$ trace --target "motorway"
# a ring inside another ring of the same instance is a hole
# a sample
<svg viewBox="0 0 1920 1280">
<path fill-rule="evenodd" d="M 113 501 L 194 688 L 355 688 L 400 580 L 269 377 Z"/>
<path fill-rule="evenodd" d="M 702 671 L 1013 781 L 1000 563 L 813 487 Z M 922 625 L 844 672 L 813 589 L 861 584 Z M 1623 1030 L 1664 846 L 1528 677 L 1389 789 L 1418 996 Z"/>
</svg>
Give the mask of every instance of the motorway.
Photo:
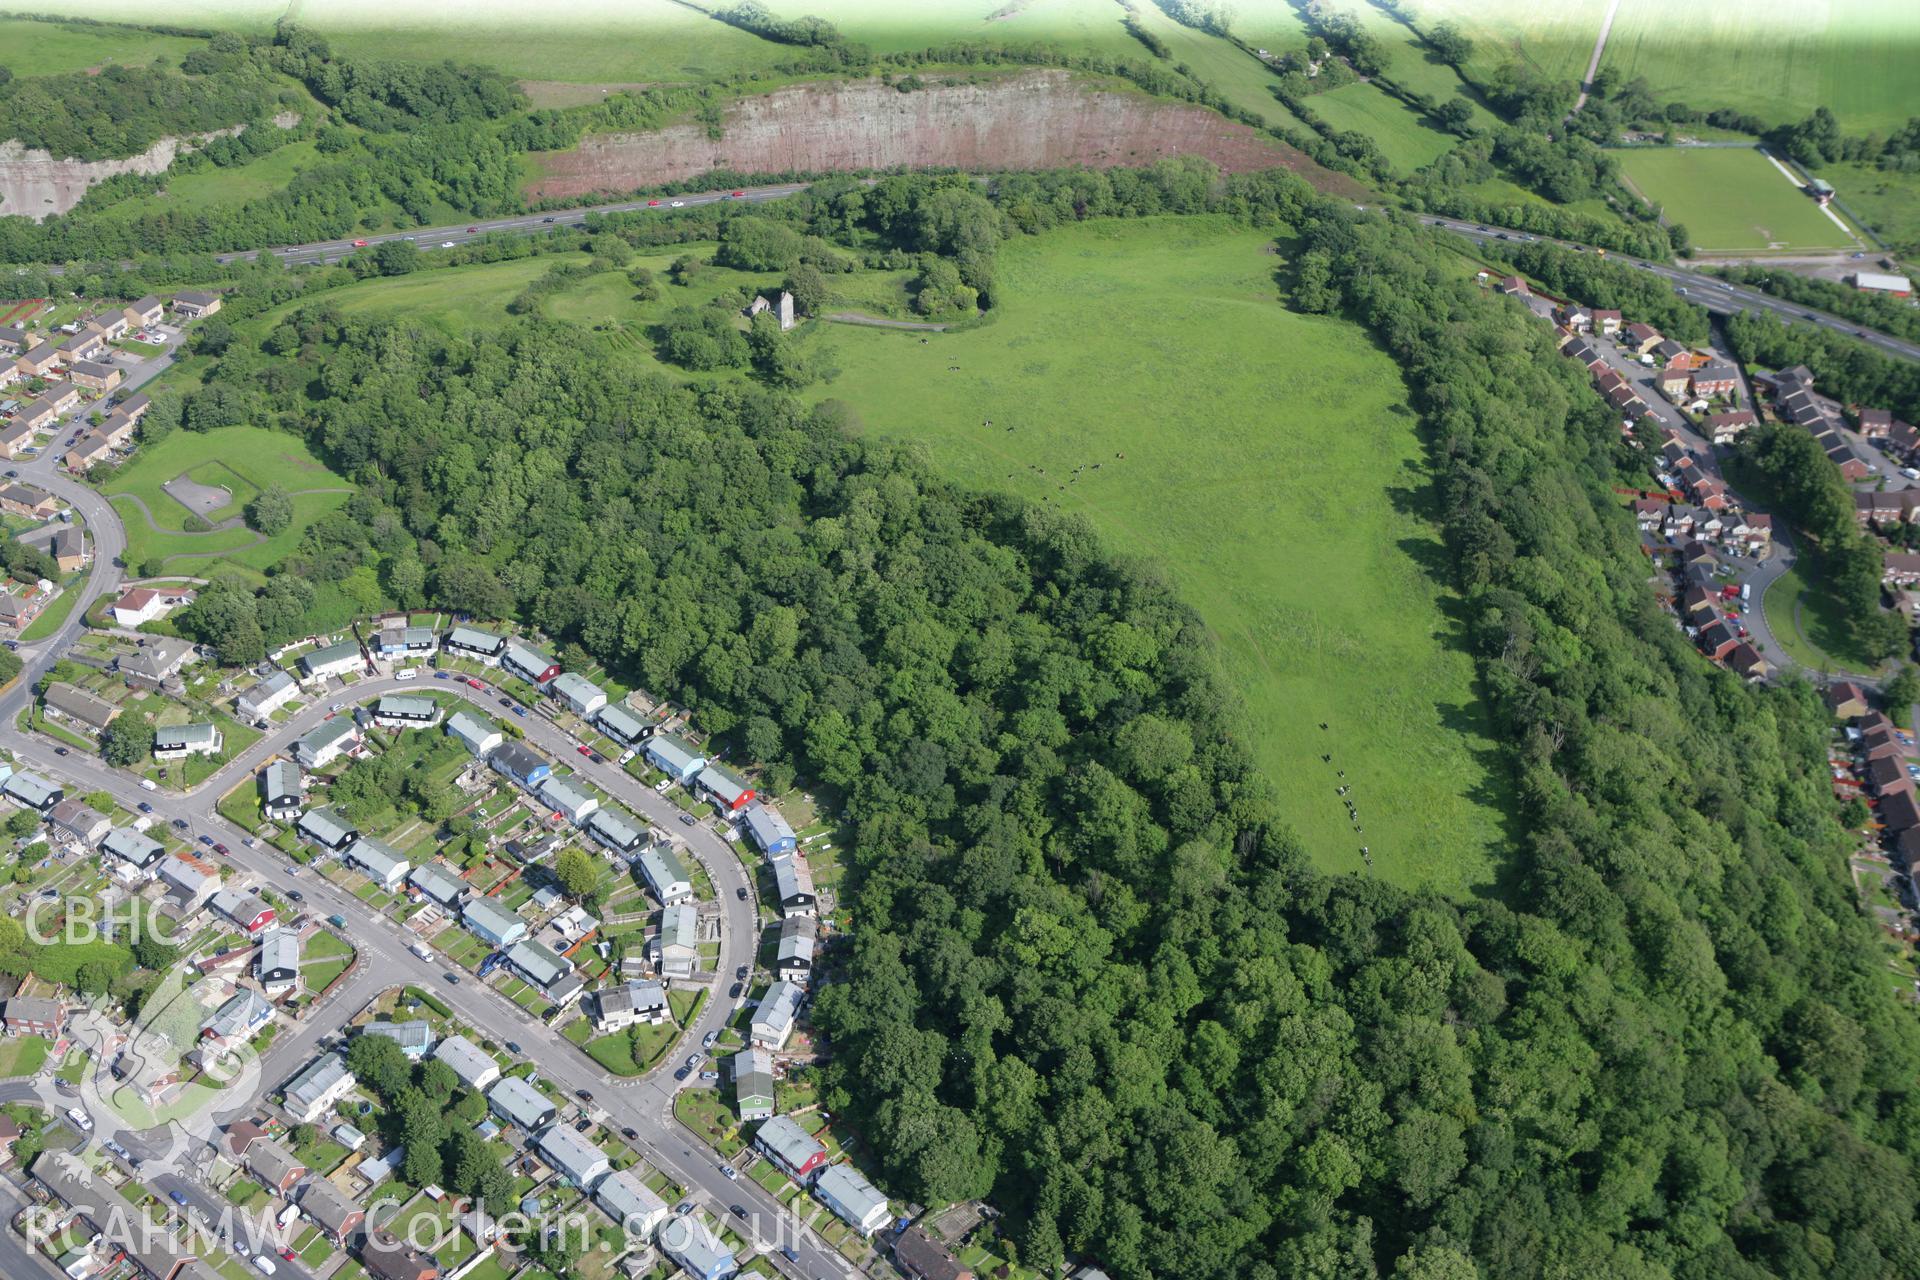
<svg viewBox="0 0 1920 1280">
<path fill-rule="evenodd" d="M 262 1089 L 271 1091 L 304 1062 L 316 1044 L 381 989 L 405 983 L 433 991 L 481 1035 L 500 1043 L 516 1041 L 547 1078 L 570 1093 L 592 1091 L 595 1114 L 614 1130 L 634 1129 L 643 1158 L 688 1189 L 686 1196 L 750 1236 L 795 1250 L 796 1261 L 768 1254 L 782 1273 L 819 1280 L 856 1274 L 840 1254 L 797 1223 L 772 1195 L 747 1178 L 731 1181 L 721 1173 L 719 1158 L 677 1123 L 672 1114 L 673 1070 L 687 1050 L 732 1017 L 738 1004 L 725 996 L 736 966 L 754 963 L 759 933 L 755 887 L 748 868 L 712 827 L 679 824 L 680 809 L 611 762 L 592 763 L 576 753 L 574 740 L 537 713 L 521 718 L 502 715 L 491 686 L 483 693 L 455 680 L 433 681 L 432 688 L 455 694 L 497 719 L 516 719 L 531 744 L 572 767 L 629 811 L 682 836 L 710 876 L 722 914 L 722 949 L 709 998 L 696 1022 L 650 1075 L 634 1079 L 613 1078 L 571 1043 L 504 996 L 471 977 L 450 985 L 447 964 L 422 960 L 409 949 L 416 937 L 332 883 L 298 869 L 268 846 L 246 847 L 243 833 L 214 811 L 218 796 L 328 715 L 331 701 L 362 703 L 389 691 L 421 692 L 422 684 L 376 676 L 312 703 L 189 793 L 145 792 L 134 777 L 76 751 L 62 757 L 51 741 L 12 728 L 31 697 L 33 684 L 82 631 L 87 608 L 123 583 L 124 530 L 107 500 L 57 469 L 55 447 L 18 467 L 23 477 L 70 502 L 84 517 L 95 544 L 95 560 L 71 616 L 52 638 L 19 648 L 26 670 L 0 698 L 0 734 L 23 768 L 70 782 L 74 792 L 105 790 L 129 811 L 149 802 L 157 822 L 186 821 L 194 835 L 205 833 L 229 845 L 233 865 L 283 893 L 299 887 L 313 916 L 342 915 L 361 962 L 346 991 L 328 998 L 325 1019 L 311 1019 L 271 1046 L 263 1058 Z M 8 1262 L 10 1233 L 0 1231 L 0 1275 L 24 1276 Z M 734 1204 L 749 1210 L 751 1227 L 728 1214 Z M 239 1102 L 235 1115 L 256 1108 L 265 1094 Z"/>
</svg>

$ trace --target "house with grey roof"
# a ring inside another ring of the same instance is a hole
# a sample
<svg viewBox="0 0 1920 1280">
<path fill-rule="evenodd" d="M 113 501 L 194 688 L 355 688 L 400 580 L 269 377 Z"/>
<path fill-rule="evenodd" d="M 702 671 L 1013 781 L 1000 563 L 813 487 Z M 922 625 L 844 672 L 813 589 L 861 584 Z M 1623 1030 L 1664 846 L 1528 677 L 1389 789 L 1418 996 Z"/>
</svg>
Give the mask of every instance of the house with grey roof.
<svg viewBox="0 0 1920 1280">
<path fill-rule="evenodd" d="M 359 746 L 362 740 L 360 728 L 351 717 L 338 716 L 324 722 L 298 739 L 294 745 L 294 757 L 307 770 L 317 770 L 325 767 L 344 754 Z"/>
<path fill-rule="evenodd" d="M 600 730 L 625 747 L 634 747 L 644 738 L 649 728 L 649 723 L 620 703 L 609 702 L 594 713 L 592 721 Z"/>
<path fill-rule="evenodd" d="M 548 761 L 530 748 L 517 741 L 507 741 L 492 751 L 487 758 L 490 767 L 524 787 L 535 788 L 551 775 L 551 767 Z"/>
<path fill-rule="evenodd" d="M 298 665 L 302 681 L 311 683 L 345 675 L 363 669 L 365 662 L 358 639 L 347 638 L 311 651 L 299 658 Z"/>
<path fill-rule="evenodd" d="M 515 942 L 508 950 L 506 958 L 508 966 L 522 979 L 541 990 L 549 989 L 571 973 L 573 967 L 567 959 L 543 944 L 528 940 Z"/>
<path fill-rule="evenodd" d="M 557 1113 L 557 1107 L 547 1096 L 518 1076 L 505 1076 L 495 1083 L 486 1093 L 489 1106 L 494 1114 L 528 1132 L 532 1132 L 549 1124 Z"/>
<path fill-rule="evenodd" d="M 300 1123 L 315 1123 L 355 1086 L 355 1079 L 347 1067 L 343 1054 L 333 1052 L 316 1058 L 289 1080 L 283 1091 L 283 1108 Z"/>
<path fill-rule="evenodd" d="M 658 972 L 669 978 L 690 978 L 699 970 L 698 914 L 691 903 L 683 903 L 663 909 L 661 928 L 654 941 Z"/>
<path fill-rule="evenodd" d="M 111 831 L 111 820 L 78 799 L 66 799 L 53 806 L 46 817 L 56 833 L 78 844 L 89 848 L 97 846 Z"/>
<path fill-rule="evenodd" d="M 827 1158 L 825 1148 L 790 1117 L 776 1115 L 761 1124 L 753 1139 L 753 1145 L 772 1160 L 790 1178 L 805 1186 L 825 1164 Z"/>
<path fill-rule="evenodd" d="M 501 659 L 502 668 L 538 687 L 559 674 L 561 669 L 551 656 L 515 637 L 507 640 Z"/>
<path fill-rule="evenodd" d="M 776 976 L 803 987 L 807 984 L 814 966 L 818 924 L 817 919 L 809 915 L 784 918 L 781 923 L 774 967 Z"/>
<path fill-rule="evenodd" d="M 256 936 L 275 921 L 278 912 L 258 893 L 222 888 L 212 894 L 208 904 L 214 911 L 245 930 L 250 937 Z"/>
<path fill-rule="evenodd" d="M 768 1119 L 774 1114 L 776 1097 L 772 1054 L 764 1048 L 750 1047 L 732 1055 L 730 1059 L 734 1076 L 737 1108 L 743 1121 L 754 1121 Z"/>
<path fill-rule="evenodd" d="M 736 813 L 750 804 L 755 798 L 755 790 L 743 777 L 720 763 L 711 761 L 696 775 L 694 787 L 704 795 L 724 814 Z"/>
<path fill-rule="evenodd" d="M 400 628 L 387 629 L 379 632 L 375 642 L 376 651 L 381 658 L 399 659 L 411 656 L 430 654 L 436 649 L 436 635 L 430 626 L 408 626 Z"/>
<path fill-rule="evenodd" d="M 657 733 L 646 740 L 643 753 L 650 764 L 666 773 L 672 779 L 684 782 L 696 776 L 706 763 L 706 757 L 684 739 L 672 734 Z"/>
<path fill-rule="evenodd" d="M 503 744 L 505 738 L 499 727 L 487 718 L 464 709 L 454 713 L 447 721 L 445 727 L 447 733 L 456 738 L 475 756 L 483 757 Z"/>
<path fill-rule="evenodd" d="M 622 1030 L 636 1023 L 658 1025 L 668 1020 L 669 1008 L 665 989 L 657 982 L 637 981 L 600 989 L 593 994 L 595 1027 L 604 1032 Z"/>
<path fill-rule="evenodd" d="M 164 858 L 159 865 L 158 876 L 167 887 L 167 895 L 179 901 L 186 912 L 196 910 L 208 901 L 221 884 L 219 869 L 191 853 L 173 853 Z"/>
<path fill-rule="evenodd" d="M 631 856 L 646 840 L 646 831 L 644 827 L 630 820 L 627 815 L 609 806 L 596 808 L 585 823 L 586 832 L 596 841 L 618 855 Z"/>
<path fill-rule="evenodd" d="M 303 811 L 294 825 L 300 836 L 335 853 L 343 852 L 361 837 L 353 824 L 328 805 Z"/>
<path fill-rule="evenodd" d="M 454 656 L 468 658 L 489 665 L 497 664 L 505 644 L 505 637 L 469 625 L 457 625 L 446 633 L 442 641 L 443 649 Z"/>
<path fill-rule="evenodd" d="M 345 850 L 344 859 L 390 892 L 397 890 L 410 870 L 410 862 L 398 852 L 382 842 L 362 835 Z"/>
<path fill-rule="evenodd" d="M 432 699 L 422 696 L 388 694 L 378 699 L 372 714 L 375 725 L 391 728 L 417 728 L 430 727 L 439 721 L 440 706 Z"/>
<path fill-rule="evenodd" d="M 272 1022 L 274 1014 L 272 1006 L 258 992 L 243 988 L 220 1006 L 204 1023 L 202 1029 L 202 1036 L 228 1045 L 239 1045 Z"/>
<path fill-rule="evenodd" d="M 323 1178 L 309 1178 L 301 1188 L 299 1202 L 301 1212 L 336 1244 L 344 1245 L 352 1239 L 365 1221 L 365 1211 L 330 1180 Z"/>
<path fill-rule="evenodd" d="M 466 882 L 437 862 L 429 862 L 413 869 L 408 878 L 411 885 L 429 899 L 443 906 L 451 907 L 457 905 L 465 894 L 467 889 Z"/>
<path fill-rule="evenodd" d="M 778 811 L 764 803 L 752 804 L 745 811 L 742 821 L 750 838 L 770 859 L 779 859 L 795 853 L 798 841 L 793 830 Z"/>
<path fill-rule="evenodd" d="M 542 1131 L 536 1139 L 536 1147 L 545 1162 L 581 1190 L 589 1192 L 610 1169 L 611 1163 L 606 1152 L 569 1126 L 556 1124 Z"/>
<path fill-rule="evenodd" d="M 794 1029 L 803 992 L 800 987 L 789 981 L 782 980 L 774 983 L 762 997 L 752 1016 L 749 1039 L 752 1044 L 776 1051 L 784 1047 Z"/>
<path fill-rule="evenodd" d="M 477 1091 L 483 1091 L 502 1075 L 497 1061 L 464 1035 L 455 1034 L 444 1037 L 433 1049 L 431 1057 L 448 1065 L 464 1085 Z"/>
<path fill-rule="evenodd" d="M 538 794 L 542 803 L 577 825 L 599 808 L 599 801 L 585 787 L 566 778 L 550 777 L 539 786 Z"/>
<path fill-rule="evenodd" d="M 528 928 L 526 921 L 516 913 L 488 897 L 475 897 L 465 902 L 462 908 L 462 921 L 467 929 L 496 949 L 512 947 L 527 936 Z"/>
<path fill-rule="evenodd" d="M 547 691 L 575 713 L 582 716 L 590 716 L 608 704 L 607 694 L 595 684 L 578 673 L 564 672 L 552 678 Z"/>
<path fill-rule="evenodd" d="M 270 929 L 261 936 L 255 967 L 255 974 L 264 992 L 275 999 L 298 990 L 301 983 L 300 937 L 296 930 L 284 928 Z"/>
<path fill-rule="evenodd" d="M 249 1142 L 244 1157 L 244 1164 L 249 1173 L 266 1185 L 275 1195 L 284 1195 L 307 1174 L 307 1167 L 284 1145 L 272 1138 L 263 1136 Z"/>
<path fill-rule="evenodd" d="M 815 1179 L 813 1193 L 831 1210 L 863 1236 L 870 1236 L 888 1224 L 892 1216 L 888 1199 L 850 1164 L 844 1162 L 825 1167 Z"/>
<path fill-rule="evenodd" d="M 164 846 L 132 827 L 112 829 L 101 843 L 101 851 L 130 865 L 151 872 L 164 855 Z"/>
<path fill-rule="evenodd" d="M 642 874 L 657 900 L 664 906 L 672 907 L 692 900 L 693 888 L 687 868 L 678 854 L 671 848 L 656 846 L 646 850 L 640 855 L 639 864 Z"/>
<path fill-rule="evenodd" d="M 172 637 L 152 637 L 143 641 L 139 650 L 118 660 L 117 669 L 133 687 L 151 690 L 166 688 L 178 690 L 180 673 L 195 659 L 195 648 L 190 642 Z"/>
<path fill-rule="evenodd" d="M 422 1060 L 434 1046 L 435 1040 L 431 1024 L 424 1020 L 409 1020 L 396 1022 L 372 1022 L 362 1027 L 357 1034 L 390 1039 L 396 1043 L 409 1060 Z"/>
<path fill-rule="evenodd" d="M 650 1240 L 656 1230 L 667 1218 L 668 1206 L 661 1198 L 649 1189 L 635 1171 L 628 1169 L 609 1172 L 600 1180 L 593 1193 L 594 1200 L 628 1235 L 643 1240 Z"/>
<path fill-rule="evenodd" d="M 694 1280 L 724 1280 L 738 1270 L 731 1249 L 696 1215 L 688 1214 L 672 1218 L 660 1228 L 658 1242 L 662 1250 Z"/>
<path fill-rule="evenodd" d="M 59 786 L 37 775 L 22 770 L 10 775 L 0 787 L 1 792 L 23 806 L 45 815 L 64 798 L 64 790 Z"/>
<path fill-rule="evenodd" d="M 196 754 L 203 755 L 218 754 L 224 747 L 224 738 L 218 726 L 211 723 L 156 728 L 152 753 L 156 759 L 176 759 Z"/>
<path fill-rule="evenodd" d="M 796 855 L 773 862 L 772 867 L 776 884 L 776 895 L 780 911 L 784 917 L 817 914 L 817 899 L 810 868 L 803 856 Z"/>
<path fill-rule="evenodd" d="M 272 820 L 285 821 L 297 816 L 304 805 L 304 779 L 299 766 L 290 760 L 276 759 L 268 764 L 261 773 L 260 784 L 263 815 Z"/>
<path fill-rule="evenodd" d="M 300 693 L 299 685 L 289 673 L 276 671 L 238 695 L 235 701 L 236 712 L 243 718 L 252 721 L 266 720 L 272 713 L 297 698 Z"/>
<path fill-rule="evenodd" d="M 121 713 L 118 706 L 72 684 L 64 681 L 56 681 L 49 685 L 44 696 L 43 707 L 46 713 L 54 718 L 78 727 L 90 734 L 98 734 Z"/>
</svg>

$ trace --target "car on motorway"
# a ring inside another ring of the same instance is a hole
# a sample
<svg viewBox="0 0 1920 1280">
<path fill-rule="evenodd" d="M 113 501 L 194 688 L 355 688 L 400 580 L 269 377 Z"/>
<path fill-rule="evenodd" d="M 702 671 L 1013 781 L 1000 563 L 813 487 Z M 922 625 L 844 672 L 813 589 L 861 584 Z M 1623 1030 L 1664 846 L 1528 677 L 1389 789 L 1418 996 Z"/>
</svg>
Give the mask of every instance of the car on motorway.
<svg viewBox="0 0 1920 1280">
<path fill-rule="evenodd" d="M 445 241 L 440 245 L 444 249 L 450 249 L 456 246 L 454 241 Z"/>
<path fill-rule="evenodd" d="M 184 1206 L 188 1204 L 188 1198 L 184 1193 L 178 1190 L 172 1190 L 168 1194 L 170 1200 L 177 1205 Z"/>
<path fill-rule="evenodd" d="M 365 239 L 357 239 L 352 242 L 352 247 L 367 247 L 370 242 Z"/>
<path fill-rule="evenodd" d="M 555 217 L 549 216 L 542 219 L 542 224 L 551 224 L 555 222 Z"/>
<path fill-rule="evenodd" d="M 1817 320 L 1818 316 L 1812 312 L 1802 312 L 1803 317 L 1809 320 Z"/>
<path fill-rule="evenodd" d="M 743 190 L 735 190 L 730 193 L 732 198 L 744 198 L 747 193 Z"/>
</svg>

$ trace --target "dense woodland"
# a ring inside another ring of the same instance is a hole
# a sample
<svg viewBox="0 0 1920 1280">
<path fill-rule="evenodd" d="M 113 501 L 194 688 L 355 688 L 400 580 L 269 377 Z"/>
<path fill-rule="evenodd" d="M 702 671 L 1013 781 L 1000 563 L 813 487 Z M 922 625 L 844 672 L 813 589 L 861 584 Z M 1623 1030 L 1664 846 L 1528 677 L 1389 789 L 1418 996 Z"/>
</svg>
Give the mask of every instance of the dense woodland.
<svg viewBox="0 0 1920 1280">
<path fill-rule="evenodd" d="M 1118 1277 L 1884 1277 L 1920 1273 L 1913 1162 L 1920 1153 L 1920 1034 L 1886 993 L 1869 926 L 1855 908 L 1824 770 L 1825 710 L 1804 684 L 1754 689 L 1702 662 L 1650 597 L 1632 527 L 1609 490 L 1641 467 L 1577 367 L 1554 356 L 1545 328 L 1473 286 L 1452 246 L 1414 228 L 1326 203 L 1284 174 L 1207 183 L 1189 166 L 1138 174 L 1022 176 L 979 193 L 933 177 L 825 185 L 783 214 L 793 235 L 735 227 L 729 249 L 779 270 L 837 253 L 969 250 L 988 299 L 999 239 L 1090 214 L 1197 206 L 1287 225 L 1296 296 L 1365 323 L 1402 364 L 1427 428 L 1472 642 L 1523 803 L 1507 893 L 1464 903 L 1312 870 L 1254 772 L 1205 631 L 1155 569 L 1114 562 L 1078 520 L 953 487 L 831 400 L 814 409 L 751 379 L 687 387 L 599 358 L 571 331 L 532 321 L 462 339 L 310 305 L 255 345 L 230 333 L 204 389 L 170 411 L 190 430 L 203 402 L 301 433 L 360 488 L 261 592 L 210 590 L 179 622 L 218 644 L 299 622 L 302 588 L 358 578 L 386 599 L 510 618 L 689 706 L 780 786 L 800 775 L 841 793 L 852 836 L 852 939 L 815 1011 L 834 1048 L 825 1101 L 866 1136 L 888 1190 L 920 1202 L 986 1194 L 1006 1209 L 1022 1262 L 1090 1255 Z M 610 219 L 602 232 L 637 241 L 665 232 Z"/>
</svg>

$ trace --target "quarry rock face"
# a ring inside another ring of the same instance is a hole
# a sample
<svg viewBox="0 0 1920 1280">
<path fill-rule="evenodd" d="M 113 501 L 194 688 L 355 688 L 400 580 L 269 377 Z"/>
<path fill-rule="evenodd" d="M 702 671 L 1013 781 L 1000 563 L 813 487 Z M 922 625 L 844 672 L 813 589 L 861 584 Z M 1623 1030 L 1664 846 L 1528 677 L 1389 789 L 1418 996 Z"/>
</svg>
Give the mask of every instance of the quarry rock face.
<svg viewBox="0 0 1920 1280">
<path fill-rule="evenodd" d="M 165 171 L 180 152 L 179 140 L 166 137 L 141 154 L 117 160 L 88 161 L 55 158 L 45 150 L 27 148 L 16 139 L 0 143 L 0 215 L 40 218 L 67 212 L 77 204 L 90 186 L 123 173 L 153 175 Z"/>
<path fill-rule="evenodd" d="M 949 167 L 972 170 L 1039 170 L 1079 164 L 1095 167 L 1132 167 L 1175 155 L 1201 154 L 1229 173 L 1284 166 L 1324 186 L 1358 187 L 1278 140 L 1204 108 L 1089 84 L 1062 70 L 1040 70 L 968 84 L 937 84 L 905 93 L 876 79 L 796 85 L 737 102 L 728 109 L 719 139 L 697 121 L 649 132 L 588 135 L 576 148 L 537 157 L 542 176 L 527 188 L 533 199 L 612 194 L 720 170 L 744 173 L 822 172 L 899 167 Z"/>
</svg>

